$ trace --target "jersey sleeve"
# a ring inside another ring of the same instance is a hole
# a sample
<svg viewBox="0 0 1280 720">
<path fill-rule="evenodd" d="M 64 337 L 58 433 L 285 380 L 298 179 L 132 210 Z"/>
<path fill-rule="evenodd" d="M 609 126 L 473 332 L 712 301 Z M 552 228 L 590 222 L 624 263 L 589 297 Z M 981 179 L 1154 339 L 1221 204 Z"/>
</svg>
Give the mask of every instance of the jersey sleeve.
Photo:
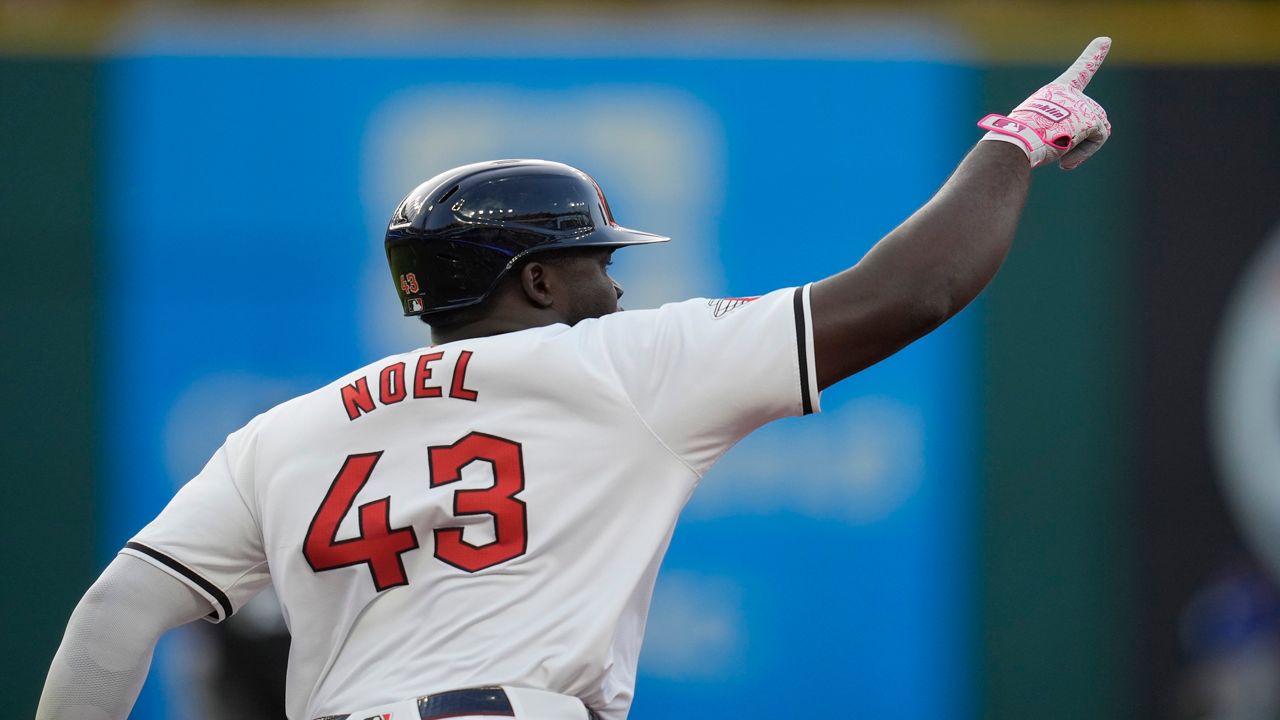
<svg viewBox="0 0 1280 720">
<path fill-rule="evenodd" d="M 779 417 L 813 413 L 819 409 L 808 286 L 779 290 L 757 298 L 696 299 L 667 305 L 655 310 L 621 312 L 599 321 L 600 339 L 623 387 L 639 415 L 663 444 L 700 475 L 730 447 L 756 428 Z"/>
<path fill-rule="evenodd" d="M 242 445 L 247 428 L 233 434 L 213 456 L 201 472 L 180 489 L 161 513 L 128 542 L 121 552 L 144 560 L 184 582 L 207 599 L 213 609 L 207 620 L 219 623 L 231 615 L 270 582 L 260 526 L 237 480 L 237 474 L 247 474 L 249 463 L 238 459 L 237 449 Z"/>
</svg>

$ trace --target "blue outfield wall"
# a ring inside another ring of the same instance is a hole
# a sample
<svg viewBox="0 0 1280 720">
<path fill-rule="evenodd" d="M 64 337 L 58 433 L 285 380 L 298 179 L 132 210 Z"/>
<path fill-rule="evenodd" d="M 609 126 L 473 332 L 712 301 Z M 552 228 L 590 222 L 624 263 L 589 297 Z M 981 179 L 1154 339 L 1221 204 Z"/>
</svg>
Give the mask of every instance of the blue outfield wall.
<svg viewBox="0 0 1280 720">
<path fill-rule="evenodd" d="M 417 182 L 458 163 L 500 157 L 551 157 L 595 174 L 622 224 L 675 236 L 669 247 L 623 250 L 615 266 L 628 292 L 623 305 L 644 307 L 692 296 L 750 295 L 823 277 L 849 265 L 933 192 L 974 138 L 976 75 L 970 69 L 930 62 L 823 59 L 444 57 L 344 58 L 138 54 L 108 63 L 104 196 L 109 223 L 106 298 L 108 492 L 101 545 L 104 560 L 155 513 L 233 430 L 267 407 L 383 355 L 429 342 L 424 326 L 400 317 L 381 253 L 381 230 L 395 202 Z M 705 480 L 682 519 L 656 591 L 633 718 L 798 716 L 966 718 L 976 714 L 977 438 L 975 327 L 970 310 L 924 341 L 823 395 L 821 416 L 778 422 L 740 444 Z M 188 717 L 163 689 L 182 686 L 182 638 L 165 643 L 134 718 Z"/>
</svg>

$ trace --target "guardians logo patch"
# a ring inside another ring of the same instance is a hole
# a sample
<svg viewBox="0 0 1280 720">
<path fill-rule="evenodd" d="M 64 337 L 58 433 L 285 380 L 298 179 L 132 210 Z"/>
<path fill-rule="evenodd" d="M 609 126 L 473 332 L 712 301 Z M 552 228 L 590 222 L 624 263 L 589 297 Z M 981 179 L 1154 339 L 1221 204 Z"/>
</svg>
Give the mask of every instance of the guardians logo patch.
<svg viewBox="0 0 1280 720">
<path fill-rule="evenodd" d="M 714 299 L 708 300 L 708 305 L 712 310 L 714 318 L 722 317 L 732 311 L 744 305 L 757 299 L 760 296 L 753 296 L 751 297 L 739 297 Z"/>
</svg>

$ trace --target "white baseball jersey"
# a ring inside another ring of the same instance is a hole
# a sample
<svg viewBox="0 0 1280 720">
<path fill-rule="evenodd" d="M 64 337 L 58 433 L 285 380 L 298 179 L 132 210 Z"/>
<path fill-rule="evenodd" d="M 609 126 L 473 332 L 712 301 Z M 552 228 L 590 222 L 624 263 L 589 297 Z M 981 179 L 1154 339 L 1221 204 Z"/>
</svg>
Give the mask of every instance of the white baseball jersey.
<svg viewBox="0 0 1280 720">
<path fill-rule="evenodd" d="M 316 391 L 276 406 L 231 435 L 206 466 L 122 551 L 157 565 L 209 598 L 215 623 L 229 616 L 272 582 L 292 634 L 286 704 L 290 718 L 307 719 L 447 690 L 496 685 L 536 688 L 579 697 L 605 720 L 622 720 L 628 714 L 651 592 L 678 515 L 704 472 L 737 441 L 768 420 L 818 409 L 808 285 L 752 299 L 691 300 L 662 307 L 423 348 L 375 362 Z"/>
</svg>

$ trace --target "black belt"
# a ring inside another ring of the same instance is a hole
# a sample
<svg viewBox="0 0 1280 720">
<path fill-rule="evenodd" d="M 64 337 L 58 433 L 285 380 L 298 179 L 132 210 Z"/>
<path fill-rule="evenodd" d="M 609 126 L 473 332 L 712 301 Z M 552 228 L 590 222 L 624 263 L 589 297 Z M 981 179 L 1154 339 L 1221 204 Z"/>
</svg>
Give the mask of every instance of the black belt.
<svg viewBox="0 0 1280 720">
<path fill-rule="evenodd" d="M 500 687 L 486 687 L 445 692 L 419 697 L 417 701 L 420 720 L 438 720 L 460 716 L 479 715 L 515 717 L 515 712 L 504 690 Z M 316 720 L 381 720 L 380 715 L 369 718 L 354 718 L 349 714 L 322 717 Z M 597 720 L 595 714 L 588 708 L 588 720 Z"/>
</svg>

